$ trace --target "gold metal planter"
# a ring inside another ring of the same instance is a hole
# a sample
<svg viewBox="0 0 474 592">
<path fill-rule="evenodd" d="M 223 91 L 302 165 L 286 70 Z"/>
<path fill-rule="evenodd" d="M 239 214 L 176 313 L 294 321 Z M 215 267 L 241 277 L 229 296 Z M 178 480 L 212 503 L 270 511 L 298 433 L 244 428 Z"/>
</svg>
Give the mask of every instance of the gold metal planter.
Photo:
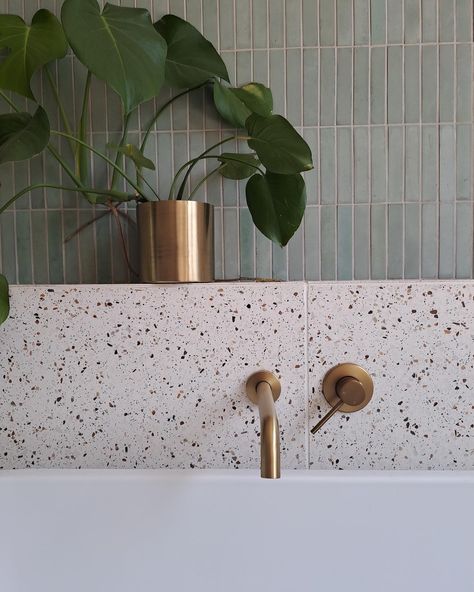
<svg viewBox="0 0 474 592">
<path fill-rule="evenodd" d="M 212 205 L 199 202 L 170 200 L 166 201 L 139 203 L 137 212 L 139 240 L 140 270 L 140 280 L 145 283 L 176 282 L 210 282 L 214 280 L 214 214 Z"/>
</svg>

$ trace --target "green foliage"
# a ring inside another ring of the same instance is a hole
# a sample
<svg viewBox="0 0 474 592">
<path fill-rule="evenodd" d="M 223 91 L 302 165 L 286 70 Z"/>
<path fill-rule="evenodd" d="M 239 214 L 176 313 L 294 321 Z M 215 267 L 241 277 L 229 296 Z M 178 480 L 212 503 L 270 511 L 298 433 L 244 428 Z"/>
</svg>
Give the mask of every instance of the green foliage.
<svg viewBox="0 0 474 592">
<path fill-rule="evenodd" d="M 0 274 L 0 325 L 8 318 L 10 309 L 9 302 L 9 288 L 7 280 L 4 275 Z"/>
<path fill-rule="evenodd" d="M 149 159 L 145 157 L 143 153 L 137 145 L 131 144 L 125 144 L 121 146 L 116 146 L 109 143 L 108 148 L 115 150 L 122 154 L 129 159 L 134 163 L 137 169 L 145 168 L 151 170 L 155 170 L 155 164 Z"/>
<path fill-rule="evenodd" d="M 237 88 L 232 88 L 224 85 L 216 80 L 214 83 L 213 93 L 215 105 L 220 115 L 232 125 L 238 128 L 244 128 L 248 118 L 253 112 L 266 118 L 272 114 L 273 102 L 272 91 L 260 83 L 250 83 Z"/>
<path fill-rule="evenodd" d="M 260 163 L 257 157 L 253 154 L 223 153 L 216 159 L 223 164 L 219 169 L 221 175 L 226 178 L 236 180 L 243 180 L 253 175 L 258 167 Z"/>
<path fill-rule="evenodd" d="M 35 99 L 29 84 L 33 74 L 40 68 L 55 59 L 65 57 L 67 50 L 67 42 L 61 24 L 55 16 L 47 10 L 41 8 L 33 17 L 31 26 L 26 25 L 23 19 L 16 15 L 0 15 L 0 49 L 7 49 L 9 53 L 0 65 L 0 88 L 12 91 L 31 99 Z"/>
<path fill-rule="evenodd" d="M 129 113 L 141 103 L 158 95 L 164 82 L 166 51 L 166 42 L 154 28 L 148 10 L 115 6 L 107 3 L 102 13 L 96 0 L 66 0 L 63 5 L 61 15 L 64 29 L 70 44 L 79 60 L 95 75 L 104 81 L 119 94 L 122 100 L 125 113 Z"/>
<path fill-rule="evenodd" d="M 26 160 L 43 151 L 49 141 L 50 134 L 49 121 L 45 112 L 42 107 L 38 107 L 33 117 L 27 113 L 22 113 L 6 114 L 0 115 L 0 164 L 5 162 Z"/>
<path fill-rule="evenodd" d="M 166 41 L 168 48 L 166 62 L 166 82 L 170 85 L 177 88 L 188 88 L 203 84 L 213 77 L 218 77 L 230 81 L 227 69 L 222 59 L 213 46 L 193 25 L 174 15 L 168 14 L 161 18 L 154 26 Z"/>
</svg>

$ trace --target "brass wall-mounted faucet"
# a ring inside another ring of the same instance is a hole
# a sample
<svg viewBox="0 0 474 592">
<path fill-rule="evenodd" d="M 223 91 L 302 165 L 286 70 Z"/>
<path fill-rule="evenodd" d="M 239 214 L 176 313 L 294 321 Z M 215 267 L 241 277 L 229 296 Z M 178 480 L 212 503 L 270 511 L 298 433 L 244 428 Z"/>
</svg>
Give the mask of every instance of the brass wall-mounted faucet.
<svg viewBox="0 0 474 592">
<path fill-rule="evenodd" d="M 258 405 L 260 417 L 261 435 L 261 478 L 276 479 L 280 478 L 280 437 L 279 424 L 274 403 L 279 398 L 281 391 L 281 386 L 280 382 L 276 376 L 270 372 L 266 371 L 259 371 L 250 376 L 246 384 L 246 391 L 249 398 L 254 404 Z"/>
<path fill-rule="evenodd" d="M 355 364 L 349 363 L 344 363 L 336 366 L 327 372 L 323 380 L 323 393 L 327 401 L 331 406 L 330 411 L 310 430 L 313 435 L 322 428 L 329 419 L 338 411 L 345 413 L 350 413 L 358 411 L 365 407 L 371 400 L 373 392 L 373 382 L 371 376 L 361 367 Z"/>
</svg>

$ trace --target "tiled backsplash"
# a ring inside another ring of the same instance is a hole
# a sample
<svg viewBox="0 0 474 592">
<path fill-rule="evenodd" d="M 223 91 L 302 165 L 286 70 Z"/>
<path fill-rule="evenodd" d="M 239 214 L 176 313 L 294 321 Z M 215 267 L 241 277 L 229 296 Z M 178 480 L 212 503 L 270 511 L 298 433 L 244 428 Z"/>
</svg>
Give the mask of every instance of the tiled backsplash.
<svg viewBox="0 0 474 592">
<path fill-rule="evenodd" d="M 276 403 L 282 430 L 282 463 L 284 468 L 387 469 L 474 469 L 474 282 L 450 282 L 316 283 L 228 283 L 186 286 L 98 286 L 12 287 L 12 316 L 0 329 L 0 469 L 33 467 L 132 468 L 159 467 L 182 468 L 247 468 L 259 465 L 258 411 L 243 393 L 246 379 L 255 369 L 272 369 L 282 378 L 282 395 Z M 361 364 L 373 375 L 375 390 L 371 404 L 357 414 L 338 414 L 314 437 L 308 431 L 329 408 L 321 393 L 321 380 L 328 369 L 344 360 Z"/>
<path fill-rule="evenodd" d="M 191 20 L 219 48 L 237 84 L 253 79 L 272 85 L 276 111 L 285 114 L 302 132 L 314 151 L 316 170 L 307 175 L 309 204 L 302 229 L 285 250 L 273 246 L 252 227 L 242 185 L 237 182 L 210 180 L 197 197 L 216 204 L 217 272 L 219 278 L 256 277 L 306 280 L 412 278 L 471 278 L 473 271 L 473 180 L 472 169 L 473 85 L 472 0 L 134 0 L 122 0 L 122 5 L 151 8 L 154 19 L 168 11 Z M 64 238 L 93 217 L 90 208 L 83 199 L 51 190 L 36 192 L 0 218 L 0 266 L 14 283 L 67 283 L 128 281 L 128 274 L 120 253 L 116 231 L 108 217 L 64 245 Z M 160 178 L 150 179 L 160 187 L 169 184 L 171 173 L 192 154 L 222 137 L 222 124 L 206 97 L 196 94 L 173 107 L 171 114 L 164 116 L 150 146 L 149 157 L 160 160 Z M 114 140 L 120 116 L 118 99 L 95 80 L 92 98 L 92 134 L 98 146 Z M 55 179 L 60 173 L 52 162 L 38 158 L 31 163 L 0 168 L 2 201 L 15 189 L 46 174 Z M 78 107 L 73 96 L 85 76 L 81 67 L 68 56 L 55 71 L 70 114 Z M 0 11 L 21 13 L 24 7 L 28 19 L 39 6 L 59 12 L 60 0 L 0 0 Z M 136 136 L 139 122 L 149 119 L 153 105 L 146 104 L 133 124 Z M 103 182 L 104 170 L 94 161 L 95 181 Z M 47 107 L 53 101 L 38 80 Z M 131 232 L 130 243 L 135 256 L 135 238 Z"/>
</svg>

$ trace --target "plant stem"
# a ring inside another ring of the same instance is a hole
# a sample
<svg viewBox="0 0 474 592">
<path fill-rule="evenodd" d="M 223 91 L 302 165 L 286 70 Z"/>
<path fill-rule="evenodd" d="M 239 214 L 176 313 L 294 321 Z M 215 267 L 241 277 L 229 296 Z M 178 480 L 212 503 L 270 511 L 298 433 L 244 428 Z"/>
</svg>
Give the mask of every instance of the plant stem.
<svg viewBox="0 0 474 592">
<path fill-rule="evenodd" d="M 123 229 L 120 219 L 119 213 L 117 209 L 113 204 L 109 204 L 108 206 L 116 222 L 118 228 L 125 260 L 128 268 L 132 274 L 138 277 L 138 274 L 133 267 L 131 263 L 126 243 L 126 240 Z"/>
<path fill-rule="evenodd" d="M 144 151 L 150 134 L 157 121 L 166 108 L 170 106 L 174 101 L 187 94 L 193 91 L 203 87 L 208 83 L 206 82 L 191 88 L 185 90 L 176 95 L 170 99 L 159 108 L 154 116 L 147 126 L 145 135 L 140 148 L 143 153 Z"/>
<path fill-rule="evenodd" d="M 84 142 L 86 141 L 89 97 L 92 75 L 91 71 L 88 71 L 84 89 L 84 93 L 81 114 L 79 125 L 79 139 Z M 82 182 L 86 182 L 88 174 L 88 160 L 85 147 L 77 146 L 76 155 L 76 171 Z"/>
<path fill-rule="evenodd" d="M 106 216 L 110 214 L 110 210 L 107 210 L 96 216 L 89 221 L 82 225 L 70 234 L 64 239 L 64 243 L 68 243 L 69 242 L 76 236 L 81 232 L 99 220 Z"/>
<path fill-rule="evenodd" d="M 149 183 L 141 172 L 141 171 L 142 170 L 137 168 L 137 185 L 142 188 L 141 182 L 144 182 L 147 187 L 151 190 L 159 202 L 160 198 L 158 194 L 151 184 Z"/>
<path fill-rule="evenodd" d="M 115 161 L 114 172 L 113 170 L 111 185 L 113 189 L 115 189 L 118 181 L 118 174 L 121 170 L 119 166 L 122 159 L 123 163 L 123 155 L 120 151 L 124 144 L 125 144 L 129 125 L 132 113 L 130 112 L 124 117 L 123 131 L 121 139 L 118 146 Z M 126 176 L 123 174 L 124 178 Z"/>
<path fill-rule="evenodd" d="M 200 187 L 205 183 L 207 179 L 216 173 L 220 169 L 222 165 L 219 165 L 219 166 L 215 168 L 209 173 L 201 179 L 201 180 L 195 187 L 191 192 L 188 198 L 188 200 L 190 200 Z"/>
<path fill-rule="evenodd" d="M 51 73 L 47 65 L 44 67 L 47 77 L 48 81 L 52 90 L 55 100 L 59 109 L 60 116 L 64 126 L 64 128 L 69 135 L 73 137 L 73 131 L 68 119 L 64 106 L 60 98 L 58 89 Z M 75 145 L 70 141 L 69 143 L 72 151 L 75 156 L 77 150 Z"/>
</svg>

